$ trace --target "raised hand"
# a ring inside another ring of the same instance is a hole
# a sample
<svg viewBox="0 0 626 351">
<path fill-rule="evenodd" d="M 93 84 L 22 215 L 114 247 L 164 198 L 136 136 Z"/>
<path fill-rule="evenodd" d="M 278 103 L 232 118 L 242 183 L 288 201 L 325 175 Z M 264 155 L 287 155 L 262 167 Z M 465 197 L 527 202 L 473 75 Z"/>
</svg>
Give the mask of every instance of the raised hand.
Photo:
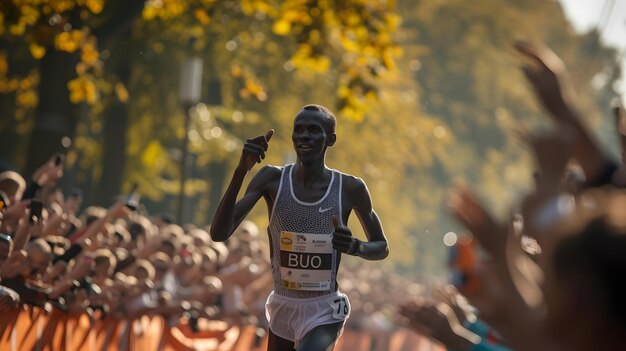
<svg viewBox="0 0 626 351">
<path fill-rule="evenodd" d="M 0 227 L 0 231 L 5 232 L 14 232 L 22 218 L 26 217 L 29 211 L 29 207 L 31 200 L 27 199 L 10 205 L 5 211 L 2 215 L 2 219 Z"/>
<path fill-rule="evenodd" d="M 605 172 L 610 161 L 594 136 L 582 122 L 576 107 L 576 98 L 573 86 L 570 82 L 565 66 L 560 58 L 548 48 L 536 46 L 523 42 L 519 42 L 514 46 L 522 54 L 534 62 L 523 67 L 524 72 L 540 100 L 550 114 L 553 120 L 559 124 L 559 128 L 566 126 L 573 132 L 573 152 L 575 157 L 584 171 L 588 183 L 600 182 L 606 183 Z"/>
<path fill-rule="evenodd" d="M 513 228 L 513 220 L 508 218 L 503 224 L 495 220 L 470 190 L 462 186 L 456 186 L 451 192 L 448 205 L 451 212 L 475 237 L 492 259 L 481 263 L 476 272 L 482 282 L 481 289 L 465 296 L 481 311 L 481 316 L 502 333 L 518 349 L 549 350 L 541 339 L 533 339 L 533 335 L 540 334 L 535 326 L 540 324 L 542 296 L 539 286 L 543 272 L 522 250 L 520 240 Z M 523 331 L 519 329 L 519 325 L 526 325 Z"/>
<path fill-rule="evenodd" d="M 459 322 L 469 321 L 474 322 L 476 317 L 471 309 L 469 304 L 464 296 L 460 294 L 458 290 L 452 284 L 447 284 L 445 285 L 436 287 L 433 292 L 433 295 L 440 301 L 448 305 L 453 311 Z"/>
<path fill-rule="evenodd" d="M 451 308 L 444 303 L 436 303 L 435 301 L 419 299 L 407 302 L 399 306 L 399 312 L 402 318 L 401 321 L 404 325 L 438 341 L 444 344 L 446 347 L 465 350 L 480 342 L 480 337 L 463 327 Z"/>
<path fill-rule="evenodd" d="M 526 42 L 519 41 L 515 45 L 515 49 L 520 53 L 531 60 L 533 64 L 524 65 L 522 69 L 544 106 L 557 118 L 562 115 L 561 113 L 574 98 L 574 93 L 568 77 L 565 65 L 561 59 L 552 51 L 546 47 L 538 47 Z"/>
<path fill-rule="evenodd" d="M 448 198 L 448 207 L 450 211 L 479 241 L 488 253 L 494 257 L 503 257 L 506 243 L 506 235 L 503 234 L 506 230 L 504 226 L 496 221 L 485 209 L 472 192 L 466 187 L 460 184 L 458 184 L 451 189 Z"/>
<path fill-rule="evenodd" d="M 257 163 L 260 163 L 265 157 L 265 152 L 267 151 L 269 142 L 274 133 L 274 129 L 270 129 L 265 135 L 261 135 L 247 140 L 244 146 L 241 157 L 240 161 L 239 166 L 248 171 Z"/>
<path fill-rule="evenodd" d="M 108 211 L 107 214 L 107 219 L 112 220 L 119 218 L 124 218 L 129 217 L 132 212 L 133 214 L 133 211 L 127 206 L 125 201 L 119 201 L 111 206 Z"/>
<path fill-rule="evenodd" d="M 9 312 L 19 309 L 20 297 L 15 291 L 1 287 L 0 288 L 0 312 Z"/>
<path fill-rule="evenodd" d="M 359 247 L 361 243 L 357 238 L 353 237 L 351 231 L 345 226 L 340 225 L 337 216 L 331 216 L 331 222 L 335 230 L 334 230 L 332 242 L 334 249 L 338 251 L 349 255 L 358 256 L 359 254 Z"/>
<path fill-rule="evenodd" d="M 63 166 L 62 159 L 59 155 L 55 155 L 41 166 L 33 173 L 32 180 L 40 186 L 44 186 L 56 183 L 63 175 Z"/>
</svg>

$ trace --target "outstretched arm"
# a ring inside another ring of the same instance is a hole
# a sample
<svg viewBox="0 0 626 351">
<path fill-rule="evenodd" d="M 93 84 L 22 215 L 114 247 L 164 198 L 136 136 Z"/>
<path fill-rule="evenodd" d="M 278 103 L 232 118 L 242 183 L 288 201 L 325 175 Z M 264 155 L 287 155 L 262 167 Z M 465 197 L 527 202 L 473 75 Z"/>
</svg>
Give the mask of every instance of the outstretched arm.
<svg viewBox="0 0 626 351">
<path fill-rule="evenodd" d="M 607 166 L 611 161 L 602 150 L 598 142 L 583 124 L 575 104 L 576 99 L 573 86 L 570 82 L 567 70 L 564 63 L 556 54 L 546 47 L 535 46 L 525 42 L 517 42 L 515 47 L 521 54 L 534 61 L 535 65 L 527 65 L 523 67 L 523 71 L 538 97 L 540 101 L 549 112 L 553 120 L 562 129 L 572 133 L 575 141 L 573 147 L 574 155 L 579 162 L 585 173 L 588 182 L 594 183 L 604 176 Z"/>
<path fill-rule="evenodd" d="M 367 242 L 362 241 L 352 236 L 351 231 L 345 226 L 340 225 L 337 218 L 333 216 L 332 221 L 336 231 L 333 235 L 333 245 L 336 250 L 347 254 L 361 257 L 368 260 L 381 260 L 387 257 L 389 253 L 387 240 L 384 234 L 380 220 L 373 208 L 370 194 L 364 182 L 360 179 L 354 177 L 353 181 L 346 182 L 346 190 L 350 199 L 352 198 L 353 208 L 359 219 L 368 240 Z"/>
<path fill-rule="evenodd" d="M 262 186 L 267 175 L 267 168 L 262 168 L 259 172 L 252 180 L 243 198 L 237 202 L 237 197 L 242 186 L 245 176 L 256 163 L 260 163 L 265 157 L 265 151 L 267 151 L 268 143 L 275 130 L 270 130 L 266 134 L 247 140 L 242 153 L 239 164 L 235 170 L 230 183 L 218 206 L 211 225 L 210 232 L 211 236 L 214 241 L 224 241 L 228 239 L 233 232 L 253 207 L 260 198 L 264 195 Z"/>
</svg>

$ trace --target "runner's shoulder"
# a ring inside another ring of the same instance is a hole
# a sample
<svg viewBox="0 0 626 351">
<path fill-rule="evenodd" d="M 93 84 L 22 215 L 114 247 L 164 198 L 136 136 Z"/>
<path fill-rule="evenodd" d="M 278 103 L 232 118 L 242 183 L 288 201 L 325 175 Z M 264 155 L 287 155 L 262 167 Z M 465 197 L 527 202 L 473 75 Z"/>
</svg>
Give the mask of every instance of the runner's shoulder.
<svg viewBox="0 0 626 351">
<path fill-rule="evenodd" d="M 367 187 L 363 179 L 356 176 L 344 173 L 341 173 L 342 177 L 342 183 L 344 188 L 348 193 L 357 194 L 367 190 Z"/>
<path fill-rule="evenodd" d="M 276 166 L 272 165 L 263 165 L 265 166 L 261 167 L 254 177 L 256 179 L 267 181 L 279 180 L 280 179 L 283 167 Z"/>
</svg>

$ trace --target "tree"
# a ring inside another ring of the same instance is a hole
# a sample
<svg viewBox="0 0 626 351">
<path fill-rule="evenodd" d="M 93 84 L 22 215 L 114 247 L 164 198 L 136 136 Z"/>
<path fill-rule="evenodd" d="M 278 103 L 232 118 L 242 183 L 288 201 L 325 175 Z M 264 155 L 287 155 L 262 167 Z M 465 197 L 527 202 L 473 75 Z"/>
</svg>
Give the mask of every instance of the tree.
<svg viewBox="0 0 626 351">
<path fill-rule="evenodd" d="M 330 1 L 218 1 L 196 0 L 139 1 L 93 0 L 33 1 L 2 1 L 1 36 L 10 47 L 4 54 L 0 71 L 0 79 L 7 82 L 4 92 L 16 92 L 16 119 L 29 119 L 29 123 L 20 129 L 22 135 L 32 133 L 25 164 L 18 164 L 29 173 L 55 150 L 62 136 L 74 137 L 79 122 L 86 121 L 101 127 L 99 120 L 103 114 L 106 135 L 117 136 L 117 141 L 107 138 L 105 152 L 98 151 L 98 147 L 88 147 L 90 140 L 78 136 L 78 147 L 96 152 L 86 156 L 104 156 L 106 165 L 82 164 L 97 173 L 85 178 L 97 180 L 104 171 L 106 186 L 100 189 L 101 196 L 119 191 L 121 162 L 125 131 L 125 117 L 127 110 L 127 83 L 136 67 L 130 67 L 127 60 L 117 58 L 121 47 L 119 33 L 126 40 L 133 37 L 129 28 L 151 28 L 152 39 L 138 34 L 132 43 L 140 47 L 145 43 L 136 40 L 152 41 L 156 46 L 146 50 L 177 51 L 169 57 L 179 59 L 183 52 L 203 53 L 210 57 L 220 54 L 224 47 L 215 48 L 213 40 L 225 35 L 235 36 L 248 30 L 249 26 L 263 26 L 267 34 L 288 38 L 292 58 L 290 66 L 326 72 L 332 57 L 336 59 L 346 52 L 342 81 L 358 96 L 365 96 L 373 87 L 369 81 L 364 92 L 365 80 L 375 76 L 371 73 L 392 65 L 394 45 L 389 39 L 396 24 L 392 1 L 348 1 L 337 3 Z M 249 66 L 242 70 L 240 95 L 265 100 L 263 85 Z M 22 63 L 27 48 L 33 59 L 27 60 L 31 77 L 28 84 L 32 89 L 24 93 L 21 84 L 8 84 Z M 357 118 L 362 117 L 357 98 L 344 99 L 339 100 L 344 110 Z M 95 114 L 96 118 L 85 118 L 85 111 Z M 30 110 L 36 107 L 33 118 L 26 118 Z M 228 24 L 229 31 L 222 32 L 224 22 Z"/>
<path fill-rule="evenodd" d="M 446 188 L 452 180 L 459 177 L 475 184 L 496 213 L 508 214 L 510 204 L 532 185 L 531 176 L 534 166 L 525 148 L 514 134 L 520 128 L 530 129 L 545 128 L 548 120 L 538 105 L 520 70 L 521 61 L 515 56 L 512 46 L 515 40 L 522 38 L 550 46 L 562 57 L 571 70 L 579 95 L 578 103 L 583 110 L 586 122 L 598 132 L 612 123 L 607 104 L 616 94 L 612 88 L 618 73 L 618 60 L 616 51 L 601 44 L 595 31 L 581 36 L 574 33 L 558 3 L 537 0 L 517 1 L 472 1 L 452 0 L 443 2 L 421 1 L 400 3 L 399 11 L 404 14 L 404 25 L 397 33 L 405 39 L 397 41 L 412 60 L 411 71 L 420 88 L 419 99 L 427 113 L 440 121 L 450 135 L 451 140 L 446 149 L 449 154 L 438 154 L 429 168 L 411 170 L 405 181 L 410 184 L 427 184 L 431 202 L 425 202 L 426 196 L 418 199 L 420 212 L 436 211 L 436 216 L 424 216 L 435 220 L 419 223 L 420 242 L 427 246 L 425 252 L 435 253 L 439 262 L 437 271 L 442 272 L 445 254 L 441 239 L 445 232 L 459 229 L 446 214 L 444 195 L 439 189 Z"/>
</svg>

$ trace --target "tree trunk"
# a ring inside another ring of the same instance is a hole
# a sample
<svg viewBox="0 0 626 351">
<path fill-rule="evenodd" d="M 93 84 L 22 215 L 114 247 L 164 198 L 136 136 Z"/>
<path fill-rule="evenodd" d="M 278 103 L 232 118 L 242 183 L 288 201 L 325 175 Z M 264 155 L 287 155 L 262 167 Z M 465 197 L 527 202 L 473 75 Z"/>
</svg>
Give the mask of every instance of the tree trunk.
<svg viewBox="0 0 626 351">
<path fill-rule="evenodd" d="M 96 197 L 96 202 L 105 206 L 112 203 L 113 199 L 121 192 L 122 183 L 124 175 L 126 156 L 127 135 L 128 113 L 126 105 L 119 102 L 116 102 L 111 104 L 105 113 L 105 120 L 103 130 L 103 163 L 102 176 L 98 187 L 98 191 Z"/>
<path fill-rule="evenodd" d="M 132 37 L 132 24 L 140 15 L 144 5 L 144 1 L 128 1 L 118 0 L 107 2 L 106 15 L 108 19 L 104 24 L 94 30 L 94 34 L 101 45 L 109 50 L 111 56 L 107 63 L 107 71 L 110 72 L 108 81 L 122 83 L 128 90 L 132 69 L 132 60 L 129 54 L 134 44 Z M 99 204 L 110 204 L 114 199 L 116 195 L 120 195 L 125 172 L 127 137 L 127 132 L 129 120 L 128 104 L 121 101 L 116 97 L 112 97 L 103 115 L 103 161 L 102 175 L 96 193 L 95 201 Z"/>
<path fill-rule="evenodd" d="M 23 174 L 28 178 L 42 164 L 52 157 L 54 153 L 61 150 L 61 139 L 66 136 L 70 138 L 74 137 L 77 120 L 75 106 L 70 102 L 67 82 L 76 77 L 75 66 L 78 61 L 77 55 L 64 52 L 60 52 L 50 49 L 47 54 L 40 62 L 40 82 L 38 88 L 39 103 L 35 115 L 35 123 L 28 148 L 26 164 Z"/>
<path fill-rule="evenodd" d="M 120 194 L 125 172 L 128 119 L 128 104 L 120 101 L 117 97 L 112 97 L 104 113 L 103 142 L 103 161 L 102 176 L 98 187 L 97 188 L 96 203 L 109 205 L 116 195 Z M 115 64 L 114 68 L 110 67 L 114 72 L 114 81 L 118 81 L 127 87 L 130 80 L 131 72 L 131 61 L 124 53 L 125 42 L 110 51 L 118 56 L 109 64 Z M 130 37 L 130 30 L 128 30 L 124 37 Z"/>
<path fill-rule="evenodd" d="M 216 162 L 211 162 L 208 167 L 209 179 L 210 184 L 209 199 L 207 213 L 209 217 L 207 219 L 210 223 L 216 211 L 224 191 L 224 186 L 227 178 L 231 170 L 229 166 L 231 164 L 226 161 L 220 161 Z"/>
</svg>

